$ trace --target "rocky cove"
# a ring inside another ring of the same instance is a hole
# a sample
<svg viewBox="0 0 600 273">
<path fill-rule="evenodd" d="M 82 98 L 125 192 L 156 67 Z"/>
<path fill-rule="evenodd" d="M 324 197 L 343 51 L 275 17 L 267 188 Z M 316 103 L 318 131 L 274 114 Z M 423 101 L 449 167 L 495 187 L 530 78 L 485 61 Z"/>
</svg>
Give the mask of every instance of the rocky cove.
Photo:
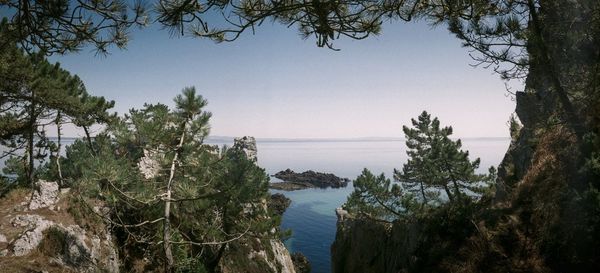
<svg viewBox="0 0 600 273">
<path fill-rule="evenodd" d="M 251 244 L 260 254 L 262 249 L 280 248 L 275 252 L 282 253 L 281 248 L 284 244 L 289 253 L 301 252 L 307 257 L 314 273 L 331 273 L 332 262 L 338 264 L 340 255 L 351 257 L 351 252 L 342 251 L 339 245 L 350 244 L 352 240 L 345 238 L 353 228 L 359 229 L 358 225 L 349 223 L 352 228 L 346 228 L 341 233 L 334 209 L 341 206 L 353 189 L 351 181 L 346 187 L 336 188 L 325 188 L 311 187 L 306 189 L 293 191 L 282 191 L 271 189 L 272 194 L 280 193 L 270 199 L 279 201 L 267 203 L 276 211 L 283 212 L 281 227 L 282 231 L 291 230 L 291 234 L 281 245 L 264 242 L 260 244 Z M 264 142 L 259 139 L 255 143 L 256 151 L 248 151 L 249 155 L 257 156 L 259 165 L 265 167 L 268 173 L 274 174 L 289 167 L 296 169 L 321 169 L 348 177 L 355 177 L 362 167 L 366 166 L 375 170 L 384 171 L 391 171 L 404 156 L 403 141 L 378 142 L 361 141 L 353 142 L 274 142 Z M 508 143 L 508 139 L 470 140 L 466 139 L 465 144 L 474 153 L 482 155 L 483 164 L 497 164 L 501 160 Z M 265 250 L 264 255 L 255 254 L 253 259 L 241 258 L 241 252 L 227 258 L 248 262 L 245 266 L 256 268 L 268 264 L 277 265 L 275 261 L 252 263 L 261 257 L 270 257 L 270 251 Z M 347 151 L 360 146 L 361 151 L 368 150 L 379 156 L 368 160 L 357 160 L 363 153 L 348 154 Z M 331 260 L 331 247 L 337 235 L 339 239 L 335 243 L 337 250 Z M 211 145 L 220 145 L 232 143 L 209 140 L 207 143 Z M 245 142 L 237 146 L 251 146 L 252 140 L 247 137 Z M 304 260 L 291 253 L 290 257 L 292 261 Z M 369 238 L 368 234 L 375 237 L 375 233 L 365 231 L 363 238 Z M 287 159 L 291 152 L 295 161 Z M 82 224 L 86 229 L 94 226 Z M 13 259 L 16 257 L 6 257 L 6 259 Z M 63 205 L 60 211 L 65 212 Z M 28 199 L 23 195 L 23 200 Z M 27 212 L 33 214 L 37 212 Z"/>
</svg>

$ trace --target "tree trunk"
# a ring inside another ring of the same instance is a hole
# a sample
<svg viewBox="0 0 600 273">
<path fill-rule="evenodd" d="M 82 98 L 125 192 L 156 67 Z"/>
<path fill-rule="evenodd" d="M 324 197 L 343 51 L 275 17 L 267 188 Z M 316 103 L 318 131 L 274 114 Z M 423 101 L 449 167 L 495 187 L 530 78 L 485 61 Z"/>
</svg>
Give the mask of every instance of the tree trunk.
<svg viewBox="0 0 600 273">
<path fill-rule="evenodd" d="M 175 150 L 175 154 L 172 161 L 170 171 L 169 179 L 167 185 L 165 201 L 164 217 L 163 224 L 163 243 L 165 258 L 165 272 L 169 273 L 173 272 L 174 259 L 173 259 L 171 243 L 171 230 L 170 215 L 172 187 L 176 164 L 178 159 L 179 151 L 183 145 L 185 137 L 185 133 L 187 120 L 183 127 L 183 131 L 181 136 L 180 141 Z"/>
<path fill-rule="evenodd" d="M 427 203 L 427 199 L 425 194 L 423 182 L 420 182 L 420 189 L 422 194 L 423 200 L 422 206 L 420 207 L 424 207 Z"/>
<path fill-rule="evenodd" d="M 452 180 L 455 192 L 455 196 L 458 198 L 460 198 L 462 195 L 459 188 L 457 181 L 453 179 L 454 180 Z"/>
<path fill-rule="evenodd" d="M 227 243 L 225 243 L 220 246 L 216 256 L 209 262 L 207 266 L 210 273 L 211 272 L 216 272 L 217 266 L 218 268 L 219 263 L 223 256 L 227 246 Z M 223 228 L 225 233 L 228 234 L 230 233 L 230 225 L 228 220 L 227 219 L 227 209 L 226 204 L 224 208 L 223 211 Z M 224 203 L 227 204 L 229 200 L 228 201 Z"/>
<path fill-rule="evenodd" d="M 97 155 L 97 154 L 93 146 L 91 141 L 91 137 L 88 128 L 88 126 L 84 125 L 81 127 L 83 128 L 86 135 L 87 142 L 90 150 L 92 151 L 93 155 Z"/>
<path fill-rule="evenodd" d="M 163 225 L 163 241 L 165 260 L 165 273 L 172 273 L 173 271 L 174 260 L 173 258 L 170 240 L 171 236 L 170 219 L 169 221 L 170 213 L 170 207 L 171 203 L 168 201 L 171 197 L 171 189 L 168 187 L 166 196 L 167 200 L 165 204 L 164 216 Z"/>
<path fill-rule="evenodd" d="M 35 112 L 35 93 L 32 89 L 31 94 L 31 100 L 29 118 L 28 143 L 27 147 L 28 151 L 28 160 L 27 177 L 32 189 L 34 188 L 34 143 L 35 125 L 36 121 Z"/>
<path fill-rule="evenodd" d="M 583 124 L 577 115 L 571 101 L 568 96 L 568 92 L 564 89 L 559 77 L 556 67 L 552 59 L 548 48 L 544 40 L 544 35 L 533 0 L 528 0 L 528 7 L 530 11 L 531 19 L 531 25 L 537 40 L 535 44 L 539 50 L 539 54 L 542 60 L 542 66 L 545 71 L 546 69 L 546 75 L 550 80 L 554 88 L 559 100 L 559 102 L 566 115 L 567 121 L 573 131 L 579 140 L 583 139 L 584 129 Z"/>
<path fill-rule="evenodd" d="M 446 193 L 451 203 L 452 202 L 454 201 L 454 198 L 449 189 L 447 186 L 448 185 L 445 185 L 443 186 Z"/>
<path fill-rule="evenodd" d="M 57 131 L 57 140 L 58 144 L 56 158 L 56 163 L 59 180 L 59 186 L 62 187 L 63 185 L 63 179 L 60 161 L 61 141 L 61 114 L 59 110 L 57 113 L 56 121 Z"/>
</svg>

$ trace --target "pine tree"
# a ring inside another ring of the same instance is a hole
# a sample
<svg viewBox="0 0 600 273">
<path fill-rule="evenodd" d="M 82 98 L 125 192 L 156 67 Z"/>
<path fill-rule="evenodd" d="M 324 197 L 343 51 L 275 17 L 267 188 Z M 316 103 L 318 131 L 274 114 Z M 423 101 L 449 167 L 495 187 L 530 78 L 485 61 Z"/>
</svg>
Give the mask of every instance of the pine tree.
<svg viewBox="0 0 600 273">
<path fill-rule="evenodd" d="M 49 151 L 59 174 L 60 163 L 58 155 L 61 147 L 60 139 L 62 123 L 71 120 L 77 125 L 79 120 L 89 121 L 83 125 L 90 126 L 94 123 L 107 120 L 109 115 L 106 111 L 114 106 L 114 102 L 107 102 L 104 98 L 91 96 L 86 92 L 85 87 L 78 77 L 61 68 L 58 63 L 52 64 L 40 53 L 26 55 L 6 33 L 6 24 L 0 24 L 0 37 L 4 42 L 0 44 L 0 76 L 3 80 L 0 84 L 0 144 L 6 148 L 0 157 L 13 157 L 14 164 L 9 164 L 13 168 L 7 168 L 3 173 L 11 173 L 19 176 L 18 181 L 33 184 L 36 177 L 35 160 L 42 162 L 46 159 Z M 47 127 L 56 126 L 59 139 L 58 145 L 51 143 L 47 137 Z M 23 167 L 15 163 L 22 161 Z"/>
<path fill-rule="evenodd" d="M 402 189 L 401 185 L 397 183 L 392 183 L 391 179 L 387 179 L 383 173 L 378 176 L 372 174 L 368 169 L 364 169 L 362 173 L 354 181 L 354 190 L 348 198 L 347 202 L 344 205 L 345 209 L 351 211 L 352 213 L 360 215 L 376 221 L 391 222 L 396 219 L 404 217 L 415 211 L 419 204 L 413 194 Z"/>
<path fill-rule="evenodd" d="M 431 115 L 424 110 L 417 120 L 413 119 L 411 121 L 414 128 L 403 126 L 406 139 L 407 153 L 409 157 L 408 161 L 401 170 L 394 170 L 394 177 L 396 181 L 402 182 L 404 187 L 409 191 L 418 194 L 425 205 L 439 200 L 428 197 L 435 196 L 436 190 L 443 190 L 451 203 L 463 199 L 469 192 L 480 192 L 484 188 L 487 176 L 475 174 L 475 172 L 480 166 L 480 158 L 470 161 L 468 151 L 463 151 L 461 140 L 453 140 L 448 137 L 452 134 L 452 127 L 441 127 L 438 118 L 431 119 Z"/>
<path fill-rule="evenodd" d="M 468 152 L 461 149 L 462 145 L 460 140 L 453 140 L 448 137 L 452 134 L 452 127 L 440 127 L 440 122 L 425 111 L 416 119 L 412 119 L 412 127 L 402 126 L 406 139 L 408 161 L 403 166 L 402 170 L 394 170 L 394 183 L 383 174 L 376 176 L 366 169 L 362 173 L 354 182 L 354 191 L 343 206 L 354 214 L 378 221 L 391 222 L 397 219 L 423 214 L 446 203 L 441 196 L 441 192 L 445 193 L 451 205 L 477 198 L 487 190 L 495 179 L 495 168 L 490 168 L 490 174 L 475 174 L 480 164 L 479 158 L 470 162 Z"/>
<path fill-rule="evenodd" d="M 207 269 L 215 271 L 229 244 L 244 237 L 270 238 L 278 235 L 270 232 L 275 225 L 264 205 L 268 191 L 268 175 L 240 149 L 225 147 L 221 149 L 205 144 L 204 140 L 209 132 L 209 121 L 211 114 L 203 110 L 207 102 L 191 88 L 186 88 L 175 99 L 174 110 L 163 104 L 146 105 L 141 109 L 131 109 L 127 115 L 109 124 L 107 131 L 93 139 L 91 146 L 97 151 L 97 156 L 90 156 L 93 152 L 84 141 L 77 141 L 67 149 L 67 156 L 63 161 L 66 176 L 74 180 L 74 188 L 88 198 L 104 198 L 113 213 L 102 216 L 129 238 L 128 244 L 142 247 L 157 259 L 157 265 L 167 272 L 187 267 L 186 263 L 201 263 Z"/>
</svg>

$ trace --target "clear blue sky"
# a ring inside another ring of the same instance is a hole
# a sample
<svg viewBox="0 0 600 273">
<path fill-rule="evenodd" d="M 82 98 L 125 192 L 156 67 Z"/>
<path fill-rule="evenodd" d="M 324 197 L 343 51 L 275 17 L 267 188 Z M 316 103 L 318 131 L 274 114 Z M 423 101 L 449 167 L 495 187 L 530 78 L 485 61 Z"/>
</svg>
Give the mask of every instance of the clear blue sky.
<svg viewBox="0 0 600 273">
<path fill-rule="evenodd" d="M 359 41 L 345 39 L 334 43 L 341 51 L 317 48 L 313 39 L 302 40 L 295 29 L 268 23 L 259 28 L 255 35 L 248 33 L 235 42 L 218 44 L 207 40 L 192 38 L 171 38 L 168 31 L 154 27 L 142 30 L 132 30 L 132 39 L 126 50 L 112 49 L 109 56 L 99 57 L 89 50 L 52 58 L 83 79 L 90 93 L 116 100 L 116 111 L 122 113 L 133 107 L 140 108 L 144 102 L 173 104 L 172 99 L 184 86 L 194 86 L 209 102 L 207 110 L 213 112 L 211 135 L 298 138 L 394 137 L 402 137 L 401 127 L 425 110 L 439 117 L 443 124 L 454 126 L 455 136 L 462 137 L 508 136 L 507 120 L 514 109 L 514 103 L 507 95 L 503 82 L 490 70 L 468 66 L 473 63 L 466 50 L 444 27 L 432 28 L 423 23 L 397 23 L 384 25 L 383 33 L 379 36 Z"/>
</svg>

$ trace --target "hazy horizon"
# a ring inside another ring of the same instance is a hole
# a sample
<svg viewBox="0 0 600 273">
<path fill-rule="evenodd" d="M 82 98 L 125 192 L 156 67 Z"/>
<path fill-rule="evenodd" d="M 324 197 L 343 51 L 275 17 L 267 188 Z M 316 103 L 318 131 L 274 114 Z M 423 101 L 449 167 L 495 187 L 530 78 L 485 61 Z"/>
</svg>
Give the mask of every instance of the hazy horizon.
<svg viewBox="0 0 600 273">
<path fill-rule="evenodd" d="M 255 137 L 256 142 L 281 141 L 317 141 L 315 142 L 322 141 L 403 141 L 407 140 L 403 137 L 370 136 L 363 137 L 322 137 L 306 138 L 302 138 L 274 137 Z M 503 139 L 511 139 L 507 136 L 492 136 L 470 137 L 451 137 L 449 138 L 454 139 L 476 140 L 480 139 L 484 140 Z M 227 136 L 209 135 L 206 140 L 214 142 L 217 141 L 232 141 L 236 138 L 244 136 Z M 63 135 L 60 139 L 76 139 L 84 136 L 67 136 Z M 58 138 L 55 136 L 49 134 L 49 138 L 53 139 Z"/>
</svg>

